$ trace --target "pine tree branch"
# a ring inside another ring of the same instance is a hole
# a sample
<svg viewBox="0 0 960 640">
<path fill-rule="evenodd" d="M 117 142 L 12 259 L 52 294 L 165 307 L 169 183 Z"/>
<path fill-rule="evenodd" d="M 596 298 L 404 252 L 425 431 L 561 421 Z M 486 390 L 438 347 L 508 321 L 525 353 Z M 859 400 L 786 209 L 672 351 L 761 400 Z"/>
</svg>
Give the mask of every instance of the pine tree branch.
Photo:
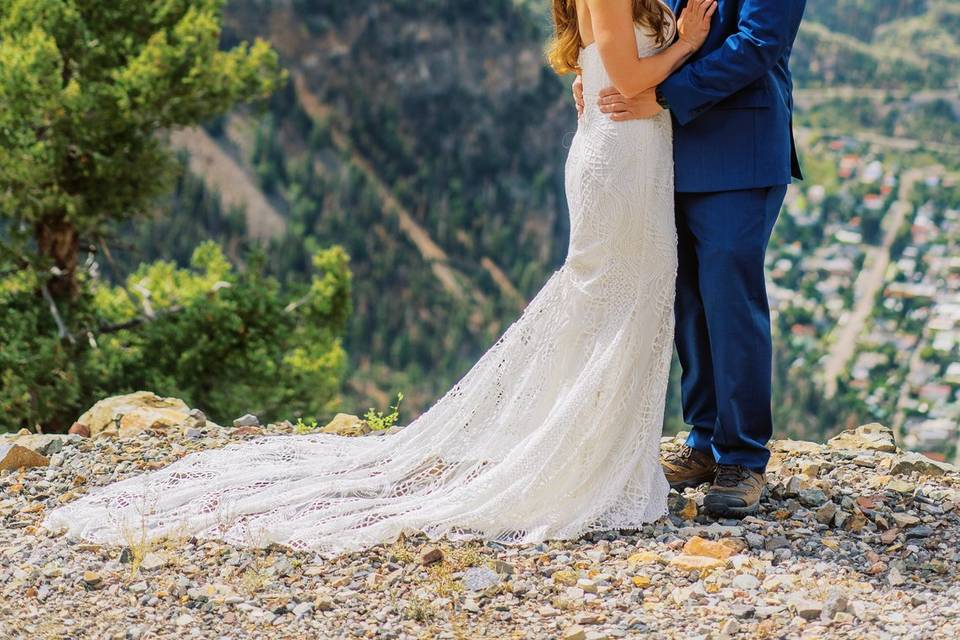
<svg viewBox="0 0 960 640">
<path fill-rule="evenodd" d="M 98 328 L 96 332 L 96 336 L 109 334 L 132 328 L 148 323 L 153 322 L 165 316 L 174 315 L 183 311 L 185 307 L 179 305 L 175 305 L 157 312 L 152 316 L 141 316 L 119 323 L 108 325 L 103 325 Z"/>
<path fill-rule="evenodd" d="M 41 286 L 41 291 L 58 328 L 59 339 L 67 338 L 71 344 L 76 344 L 75 339 L 69 331 L 60 314 L 54 298 L 52 296 L 45 281 Z"/>
</svg>

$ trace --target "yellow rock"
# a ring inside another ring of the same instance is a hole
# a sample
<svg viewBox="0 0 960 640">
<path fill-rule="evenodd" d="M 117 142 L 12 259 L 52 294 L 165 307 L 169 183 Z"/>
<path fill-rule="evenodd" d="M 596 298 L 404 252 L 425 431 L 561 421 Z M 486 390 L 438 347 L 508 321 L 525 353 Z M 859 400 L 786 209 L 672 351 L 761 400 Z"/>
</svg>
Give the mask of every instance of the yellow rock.
<svg viewBox="0 0 960 640">
<path fill-rule="evenodd" d="M 628 557 L 628 564 L 631 565 L 657 563 L 661 560 L 658 554 L 648 551 L 644 551 L 633 554 Z"/>
<path fill-rule="evenodd" d="M 822 446 L 815 443 L 803 441 L 783 440 L 769 442 L 769 446 L 770 450 L 791 454 L 821 453 Z"/>
<path fill-rule="evenodd" d="M 779 473 L 783 465 L 784 461 L 784 455 L 780 453 L 772 453 L 768 461 L 767 468 L 768 473 Z"/>
<path fill-rule="evenodd" d="M 148 429 L 165 429 L 185 426 L 188 422 L 190 409 L 182 400 L 175 398 L 162 398 L 151 392 L 141 391 L 135 393 L 107 398 L 97 403 L 77 419 L 77 423 L 84 425 L 89 429 L 91 437 L 104 436 L 114 436 L 127 437 Z"/>
<path fill-rule="evenodd" d="M 683 509 L 679 512 L 679 516 L 685 520 L 693 520 L 697 515 L 698 511 L 696 503 L 694 500 L 687 500 L 686 504 Z"/>
<path fill-rule="evenodd" d="M 577 572 L 569 570 L 561 570 L 552 574 L 553 583 L 566 586 L 576 586 L 579 576 Z"/>
<path fill-rule="evenodd" d="M 562 636 L 561 635 L 562 640 L 586 640 L 587 637 L 586 632 L 580 625 L 574 625 L 564 630 Z"/>
<path fill-rule="evenodd" d="M 808 463 L 803 465 L 801 469 L 801 473 L 809 478 L 817 478 L 821 467 L 820 463 Z"/>
<path fill-rule="evenodd" d="M 670 560 L 669 565 L 683 571 L 700 571 L 702 576 L 712 571 L 726 566 L 726 560 L 711 557 L 682 554 Z"/>
<path fill-rule="evenodd" d="M 704 539 L 698 536 L 694 536 L 687 541 L 683 548 L 683 552 L 691 556 L 699 556 L 721 560 L 725 560 L 735 553 L 734 549 L 724 544 Z"/>
<path fill-rule="evenodd" d="M 878 423 L 872 423 L 845 431 L 830 439 L 826 445 L 832 449 L 847 450 L 863 450 L 887 452 L 897 452 L 893 430 Z"/>
<path fill-rule="evenodd" d="M 643 575 L 636 575 L 631 578 L 632 582 L 634 586 L 640 588 L 644 588 L 650 585 L 652 581 L 649 576 Z"/>
<path fill-rule="evenodd" d="M 343 413 L 335 415 L 333 420 L 321 429 L 321 432 L 334 434 L 344 436 L 362 436 L 372 431 L 367 422 L 357 416 Z"/>
</svg>

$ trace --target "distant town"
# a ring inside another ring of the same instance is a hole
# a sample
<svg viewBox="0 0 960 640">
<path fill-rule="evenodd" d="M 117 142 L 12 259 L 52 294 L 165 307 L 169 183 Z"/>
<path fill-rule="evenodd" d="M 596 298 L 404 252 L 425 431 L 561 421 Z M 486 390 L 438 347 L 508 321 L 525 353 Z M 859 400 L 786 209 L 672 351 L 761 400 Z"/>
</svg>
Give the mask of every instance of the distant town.
<svg viewBox="0 0 960 640">
<path fill-rule="evenodd" d="M 808 175 L 805 181 L 792 186 L 768 255 L 768 292 L 779 336 L 778 358 L 785 358 L 793 380 L 809 376 L 822 392 L 823 398 L 863 421 L 877 421 L 894 427 L 903 446 L 940 460 L 957 461 L 960 417 L 960 272 L 960 191 L 956 172 L 931 159 L 851 137 L 823 136 L 806 141 Z"/>
</svg>

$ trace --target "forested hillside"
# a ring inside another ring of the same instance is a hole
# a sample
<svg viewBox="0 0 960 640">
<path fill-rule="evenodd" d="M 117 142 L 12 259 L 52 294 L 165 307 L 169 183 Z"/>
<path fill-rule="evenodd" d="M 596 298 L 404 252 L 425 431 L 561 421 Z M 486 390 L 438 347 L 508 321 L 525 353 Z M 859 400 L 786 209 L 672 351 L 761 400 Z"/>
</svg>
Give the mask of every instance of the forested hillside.
<svg viewBox="0 0 960 640">
<path fill-rule="evenodd" d="M 941 89 L 957 83 L 957 61 L 960 57 L 960 5 L 950 0 L 809 0 L 805 23 L 796 45 L 793 70 L 799 85 L 809 87 L 833 86 L 838 84 L 891 89 Z"/>
<path fill-rule="evenodd" d="M 293 279 L 300 277 L 312 247 L 334 240 L 348 250 L 354 275 L 354 310 L 347 347 L 356 367 L 350 387 L 356 403 L 383 403 L 397 391 L 405 391 L 407 407 L 414 412 L 447 387 L 517 314 L 565 254 L 566 222 L 562 194 L 562 160 L 575 123 L 564 85 L 542 65 L 542 23 L 538 17 L 508 1 L 480 3 L 304 2 L 266 4 L 240 1 L 229 5 L 226 40 L 263 36 L 278 49 L 292 81 L 271 103 L 268 114 L 239 111 L 207 128 L 221 146 L 247 167 L 249 177 L 285 216 L 289 226 L 268 251 L 274 272 Z M 188 189 L 172 207 L 176 216 L 206 219 L 203 199 Z"/>
<path fill-rule="evenodd" d="M 566 215 L 562 187 L 563 160 L 575 123 L 565 81 L 554 77 L 543 64 L 541 48 L 549 26 L 546 2 L 435 0 L 429 2 L 300 0 L 277 2 L 235 0 L 227 5 L 225 46 L 258 35 L 270 40 L 290 74 L 290 84 L 273 98 L 266 112 L 241 109 L 206 126 L 206 133 L 283 218 L 287 227 L 272 239 L 268 266 L 278 277 L 295 282 L 303 277 L 311 250 L 335 241 L 352 256 L 354 311 L 346 344 L 352 363 L 345 410 L 385 404 L 400 389 L 407 395 L 405 419 L 412 417 L 448 387 L 515 317 L 566 253 Z M 799 88 L 849 87 L 944 90 L 955 86 L 960 11 L 955 3 L 941 0 L 810 0 L 793 65 Z M 229 255 L 237 254 L 250 218 L 218 203 L 216 171 L 182 179 L 177 197 L 167 207 L 174 219 L 137 228 L 138 250 L 153 255 L 187 255 L 184 234 L 220 239 Z M 846 126 L 859 113 L 843 102 L 817 105 L 804 124 Z M 939 113 L 953 127 L 952 114 L 929 105 L 894 114 L 921 134 Z M 864 115 L 891 127 L 887 111 Z"/>
</svg>

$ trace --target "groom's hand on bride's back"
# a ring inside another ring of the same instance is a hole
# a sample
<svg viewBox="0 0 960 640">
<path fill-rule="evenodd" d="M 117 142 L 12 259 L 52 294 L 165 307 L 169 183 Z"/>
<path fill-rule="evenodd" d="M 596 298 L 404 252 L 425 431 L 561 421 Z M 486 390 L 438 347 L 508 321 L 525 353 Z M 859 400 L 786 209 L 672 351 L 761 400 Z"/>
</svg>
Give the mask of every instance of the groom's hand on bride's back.
<svg viewBox="0 0 960 640">
<path fill-rule="evenodd" d="M 600 92 L 598 102 L 601 112 L 608 114 L 613 121 L 622 121 L 651 118 L 659 114 L 663 109 L 657 100 L 655 88 L 648 89 L 632 98 L 625 98 L 615 87 L 608 87 Z"/>
</svg>

